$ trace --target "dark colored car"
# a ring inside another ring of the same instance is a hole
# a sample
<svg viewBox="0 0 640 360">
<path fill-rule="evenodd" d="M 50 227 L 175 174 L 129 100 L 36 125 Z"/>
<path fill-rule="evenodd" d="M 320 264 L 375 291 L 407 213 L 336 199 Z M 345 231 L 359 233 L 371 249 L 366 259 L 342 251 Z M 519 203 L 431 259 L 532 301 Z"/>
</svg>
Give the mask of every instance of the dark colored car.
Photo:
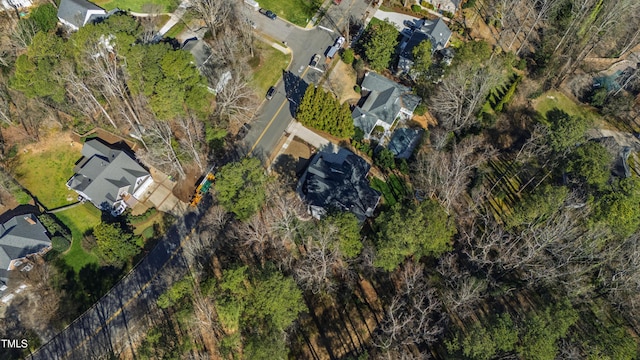
<svg viewBox="0 0 640 360">
<path fill-rule="evenodd" d="M 414 21 L 410 20 L 404 20 L 404 22 L 403 22 L 405 26 L 412 30 L 416 28 L 417 26 L 417 25 Z"/>
<path fill-rule="evenodd" d="M 275 20 L 277 16 L 276 16 L 275 12 L 274 14 L 271 10 L 264 9 L 262 8 L 258 11 L 262 14 L 273 20 Z"/>
<path fill-rule="evenodd" d="M 267 100 L 271 100 L 276 91 L 275 87 L 271 86 L 268 90 L 266 94 L 266 98 Z"/>
<path fill-rule="evenodd" d="M 246 136 L 251 127 L 249 124 L 246 123 L 242 125 L 236 136 L 237 141 L 238 140 L 241 140 L 245 138 Z"/>
</svg>

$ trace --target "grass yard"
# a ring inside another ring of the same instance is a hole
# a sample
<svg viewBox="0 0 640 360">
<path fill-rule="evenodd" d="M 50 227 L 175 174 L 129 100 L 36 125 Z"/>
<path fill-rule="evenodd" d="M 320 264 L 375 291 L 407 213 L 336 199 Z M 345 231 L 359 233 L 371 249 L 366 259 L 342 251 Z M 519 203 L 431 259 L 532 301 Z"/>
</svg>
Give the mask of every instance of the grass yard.
<svg viewBox="0 0 640 360">
<path fill-rule="evenodd" d="M 317 10 L 318 6 L 314 6 L 314 3 L 318 4 L 322 4 L 322 1 L 312 0 L 260 0 L 259 3 L 261 7 L 272 11 L 279 16 L 301 27 L 305 27 L 315 14 Z"/>
<path fill-rule="evenodd" d="M 186 29 L 188 24 L 195 18 L 196 18 L 196 14 L 192 10 L 188 10 L 183 15 L 181 20 L 172 27 L 165 35 L 166 38 L 176 38 Z"/>
<path fill-rule="evenodd" d="M 167 13 L 172 12 L 176 9 L 179 4 L 179 0 L 94 0 L 93 2 L 106 10 L 111 10 L 117 8 L 124 10 L 129 10 L 135 12 L 145 12 L 144 5 L 148 4 L 152 4 L 161 6 L 163 10 L 161 11 Z"/>
<path fill-rule="evenodd" d="M 68 190 L 66 186 L 66 182 L 73 174 L 73 168 L 75 163 L 81 156 L 80 147 L 70 147 L 68 143 L 61 143 L 56 146 L 51 147 L 45 151 L 33 150 L 18 155 L 18 164 L 15 169 L 15 174 L 16 178 L 21 185 L 32 193 L 45 206 L 50 209 L 66 205 L 76 200 L 77 194 L 73 191 Z"/>
<path fill-rule="evenodd" d="M 272 86 L 276 84 L 282 76 L 283 70 L 285 70 L 289 64 L 291 59 L 289 55 L 283 53 L 270 46 L 269 44 L 257 40 L 256 45 L 256 56 L 250 60 L 250 64 L 253 70 L 252 83 L 259 95 L 264 95 L 270 86 Z"/>
<path fill-rule="evenodd" d="M 90 203 L 86 203 L 81 205 L 65 210 L 55 214 L 71 231 L 72 235 L 72 243 L 70 249 L 61 256 L 65 262 L 77 272 L 87 264 L 98 263 L 98 259 L 96 255 L 86 252 L 82 247 L 82 240 L 85 233 L 101 222 L 101 212 Z"/>
<path fill-rule="evenodd" d="M 546 116 L 546 113 L 554 108 L 558 108 L 573 116 L 578 116 L 593 120 L 594 125 L 601 126 L 605 123 L 600 115 L 586 106 L 578 104 L 558 90 L 551 90 L 544 93 L 539 97 L 533 100 L 533 106 L 542 116 Z"/>
<path fill-rule="evenodd" d="M 185 30 L 186 26 L 185 22 L 180 21 L 171 28 L 165 35 L 166 38 L 177 38 L 177 36 Z"/>
</svg>

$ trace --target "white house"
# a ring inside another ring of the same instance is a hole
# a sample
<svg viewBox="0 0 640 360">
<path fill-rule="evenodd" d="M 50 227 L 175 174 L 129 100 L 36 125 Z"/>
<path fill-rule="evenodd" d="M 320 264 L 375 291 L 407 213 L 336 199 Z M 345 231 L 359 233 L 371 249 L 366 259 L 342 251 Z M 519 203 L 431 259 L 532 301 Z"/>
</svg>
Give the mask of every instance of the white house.
<svg viewBox="0 0 640 360">
<path fill-rule="evenodd" d="M 89 201 L 101 210 L 108 211 L 114 216 L 122 214 L 127 207 L 133 207 L 145 193 L 153 181 L 148 171 L 141 166 L 133 157 L 123 150 L 117 149 L 97 139 L 92 139 L 85 143 L 82 150 L 83 158 L 79 161 L 74 170 L 75 174 L 67 182 L 67 187 L 78 193 L 82 200 Z"/>
</svg>

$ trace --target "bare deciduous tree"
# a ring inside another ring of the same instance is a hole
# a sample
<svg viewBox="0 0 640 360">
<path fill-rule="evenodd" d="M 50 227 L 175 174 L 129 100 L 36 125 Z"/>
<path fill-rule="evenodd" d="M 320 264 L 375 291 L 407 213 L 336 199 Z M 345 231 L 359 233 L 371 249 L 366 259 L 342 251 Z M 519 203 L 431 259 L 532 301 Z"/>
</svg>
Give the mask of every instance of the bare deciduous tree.
<svg viewBox="0 0 640 360">
<path fill-rule="evenodd" d="M 334 292 L 336 288 L 335 275 L 343 269 L 344 265 L 341 255 L 335 243 L 338 236 L 338 229 L 333 226 L 321 226 L 315 228 L 312 234 L 308 237 L 303 245 L 302 258 L 295 264 L 294 271 L 295 277 L 298 283 L 304 288 L 315 294 L 322 293 L 330 293 Z"/>
<path fill-rule="evenodd" d="M 8 125 L 12 125 L 10 109 L 11 102 L 9 90 L 2 81 L 0 83 L 0 120 L 4 122 Z M 0 81 L 4 79 L 0 78 Z"/>
<path fill-rule="evenodd" d="M 374 342 L 376 346 L 393 353 L 405 353 L 402 347 L 417 345 L 428 345 L 436 341 L 438 337 L 444 330 L 444 316 L 441 310 L 441 303 L 436 294 L 435 289 L 428 286 L 425 280 L 423 264 L 407 263 L 400 276 L 400 287 L 396 295 L 392 298 L 378 329 Z"/>
<path fill-rule="evenodd" d="M 535 15 L 524 38 L 521 42 L 520 46 L 516 52 L 516 55 L 520 55 L 522 50 L 528 45 L 530 37 L 533 32 L 539 25 L 540 21 L 544 20 L 548 15 L 550 11 L 561 2 L 558 0 L 534 0 L 529 4 L 528 8 L 535 10 Z"/>
<path fill-rule="evenodd" d="M 240 125 L 250 119 L 251 115 L 255 109 L 257 104 L 257 100 L 254 92 L 250 87 L 240 72 L 234 70 L 222 74 L 217 78 L 216 83 L 220 83 L 221 87 L 216 95 L 216 106 L 215 113 L 221 118 L 235 124 Z"/>
<path fill-rule="evenodd" d="M 475 304 L 482 299 L 488 286 L 488 281 L 474 276 L 468 271 L 460 266 L 458 256 L 452 252 L 440 258 L 440 262 L 436 270 L 441 274 L 445 284 L 443 291 L 443 300 L 449 311 L 456 313 L 459 317 L 463 318 L 471 313 Z"/>
<path fill-rule="evenodd" d="M 148 44 L 153 42 L 156 38 L 158 28 L 162 25 L 160 15 L 163 9 L 161 5 L 151 3 L 147 3 L 142 6 L 142 11 L 148 16 L 138 17 L 142 28 L 142 31 L 139 37 L 140 41 L 144 44 Z"/>
<path fill-rule="evenodd" d="M 114 120 L 94 95 L 83 79 L 78 76 L 73 69 L 71 64 L 67 63 L 63 63 L 61 72 L 67 88 L 67 95 L 81 112 L 91 119 L 93 119 L 96 113 L 102 113 L 114 129 L 118 128 Z"/>
<path fill-rule="evenodd" d="M 561 65 L 556 76 L 556 85 L 561 84 L 569 75 L 573 74 L 586 58 L 598 47 L 609 47 L 611 43 L 610 39 L 617 36 L 616 29 L 633 24 L 632 20 L 640 10 L 640 3 L 634 0 L 622 0 L 614 2 L 604 2 L 588 0 L 584 0 L 575 21 L 575 26 L 569 27 L 554 53 L 560 60 Z"/>
<path fill-rule="evenodd" d="M 16 50 L 21 50 L 25 49 L 30 45 L 33 38 L 38 31 L 38 27 L 35 21 L 27 20 L 29 21 L 18 21 L 17 24 L 13 30 L 11 38 L 13 45 Z"/>
<path fill-rule="evenodd" d="M 440 125 L 447 131 L 458 132 L 471 126 L 478 120 L 476 115 L 480 106 L 486 101 L 486 97 L 491 88 L 496 86 L 499 76 L 495 66 L 489 64 L 479 69 L 475 66 L 461 65 L 457 67 L 443 80 L 434 96 L 430 99 L 430 108 L 436 116 Z"/>
<path fill-rule="evenodd" d="M 146 128 L 145 137 L 145 141 L 147 148 L 138 152 L 138 158 L 144 162 L 156 166 L 167 173 L 176 176 L 181 179 L 185 177 L 185 172 L 182 161 L 187 155 L 180 146 L 174 146 L 173 139 L 173 131 L 168 123 L 160 121 L 151 121 Z"/>
<path fill-rule="evenodd" d="M 478 216 L 475 223 L 467 229 L 461 229 L 462 250 L 471 262 L 483 269 L 491 281 L 498 281 L 507 274 L 516 275 L 530 286 L 547 285 L 559 286 L 572 296 L 583 295 L 593 290 L 591 279 L 595 270 L 602 266 L 604 259 L 598 245 L 606 235 L 597 229 L 586 229 L 582 226 L 589 212 L 589 208 L 572 206 L 578 201 L 572 193 L 562 206 L 527 223 L 514 228 L 506 229 L 489 214 Z"/>
<path fill-rule="evenodd" d="M 192 116 L 187 116 L 176 119 L 176 123 L 183 135 L 180 141 L 180 145 L 187 151 L 198 166 L 200 171 L 204 172 L 207 165 L 207 155 L 202 146 L 205 142 L 205 133 L 204 124 L 200 121 Z"/>
<path fill-rule="evenodd" d="M 427 196 L 434 196 L 442 203 L 449 214 L 459 205 L 464 202 L 464 194 L 470 181 L 473 170 L 482 163 L 494 156 L 494 150 L 483 145 L 482 137 L 468 137 L 458 144 L 453 144 L 451 151 L 422 149 L 419 153 L 412 167 L 411 177 L 416 190 L 420 191 Z"/>
<path fill-rule="evenodd" d="M 228 26 L 229 22 L 236 23 L 236 15 L 237 11 L 235 2 L 231 0 L 201 0 L 193 3 L 193 8 L 205 22 L 215 40 L 217 39 L 221 28 Z"/>
</svg>

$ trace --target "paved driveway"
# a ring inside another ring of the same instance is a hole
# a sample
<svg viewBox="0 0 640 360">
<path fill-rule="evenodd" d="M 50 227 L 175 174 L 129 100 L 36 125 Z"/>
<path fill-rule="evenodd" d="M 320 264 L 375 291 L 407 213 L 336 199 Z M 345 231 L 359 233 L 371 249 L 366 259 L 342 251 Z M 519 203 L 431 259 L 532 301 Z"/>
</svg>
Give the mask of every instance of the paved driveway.
<svg viewBox="0 0 640 360">
<path fill-rule="evenodd" d="M 392 23 L 395 25 L 398 31 L 402 31 L 406 27 L 403 22 L 406 20 L 416 23 L 414 22 L 420 19 L 409 15 L 392 12 L 388 12 L 377 10 L 373 17 L 382 20 L 388 19 Z"/>
<path fill-rule="evenodd" d="M 141 198 L 139 202 L 134 209 L 134 213 L 142 213 L 147 209 L 153 207 L 160 211 L 169 213 L 175 216 L 181 216 L 188 210 L 188 204 L 182 201 L 175 196 L 172 191 L 176 184 L 176 183 L 163 173 L 154 168 L 150 168 L 150 172 L 154 182 L 149 187 L 145 194 Z"/>
</svg>

